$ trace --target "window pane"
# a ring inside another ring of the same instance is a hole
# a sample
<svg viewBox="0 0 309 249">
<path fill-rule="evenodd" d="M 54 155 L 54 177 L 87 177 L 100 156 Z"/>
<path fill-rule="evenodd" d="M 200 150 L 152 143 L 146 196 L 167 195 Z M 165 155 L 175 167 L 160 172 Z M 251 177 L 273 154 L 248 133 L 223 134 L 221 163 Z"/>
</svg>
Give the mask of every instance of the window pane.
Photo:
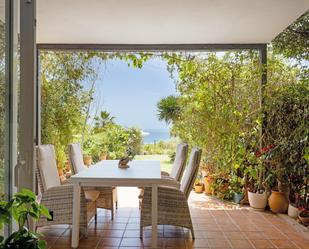
<svg viewBox="0 0 309 249">
<path fill-rule="evenodd" d="M 6 119 L 5 121 L 6 115 L 6 86 L 5 81 L 6 83 L 5 66 L 6 61 L 5 54 L 5 17 L 5 0 L 0 0 L 0 197 L 3 197 L 5 189 L 5 155 L 6 151 L 5 140 L 6 136 L 5 132 L 6 126 Z"/>
</svg>

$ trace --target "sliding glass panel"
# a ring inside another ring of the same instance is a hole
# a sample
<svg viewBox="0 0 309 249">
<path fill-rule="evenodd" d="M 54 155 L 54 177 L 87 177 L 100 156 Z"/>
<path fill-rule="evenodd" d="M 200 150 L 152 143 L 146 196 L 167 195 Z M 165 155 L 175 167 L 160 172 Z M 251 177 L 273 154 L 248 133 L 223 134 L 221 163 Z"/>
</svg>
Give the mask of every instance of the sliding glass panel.
<svg viewBox="0 0 309 249">
<path fill-rule="evenodd" d="M 6 38 L 5 15 L 5 0 L 0 0 L 0 198 L 4 198 L 3 197 L 5 193 L 6 176 L 5 178 L 6 172 L 5 168 L 6 162 L 6 147 L 7 149 L 6 142 L 6 118 L 7 114 L 6 101 L 6 46 Z"/>
</svg>

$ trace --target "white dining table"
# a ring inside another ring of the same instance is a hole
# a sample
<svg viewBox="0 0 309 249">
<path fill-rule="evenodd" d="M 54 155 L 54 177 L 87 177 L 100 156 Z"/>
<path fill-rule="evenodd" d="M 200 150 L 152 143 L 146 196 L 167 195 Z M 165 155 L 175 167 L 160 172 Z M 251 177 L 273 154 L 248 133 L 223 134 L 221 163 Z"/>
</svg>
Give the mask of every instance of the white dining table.
<svg viewBox="0 0 309 249">
<path fill-rule="evenodd" d="M 80 194 L 82 186 L 91 186 L 95 187 L 104 186 L 129 186 L 152 187 L 152 247 L 157 249 L 157 228 L 158 206 L 158 186 L 161 185 L 179 187 L 179 183 L 161 177 L 161 169 L 160 162 L 156 160 L 134 160 L 129 163 L 129 168 L 123 169 L 118 168 L 118 160 L 103 160 L 87 169 L 71 177 L 71 181 L 74 185 L 73 202 L 73 211 L 72 234 L 72 248 L 77 248 L 79 244 L 79 229 L 80 207 Z"/>
</svg>

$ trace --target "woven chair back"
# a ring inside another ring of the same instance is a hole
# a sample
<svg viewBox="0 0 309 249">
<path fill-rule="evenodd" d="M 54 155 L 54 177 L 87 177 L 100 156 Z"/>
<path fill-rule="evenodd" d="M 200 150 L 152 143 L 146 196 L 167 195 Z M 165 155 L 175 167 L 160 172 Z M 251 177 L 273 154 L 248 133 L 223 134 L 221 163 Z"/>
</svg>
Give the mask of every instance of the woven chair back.
<svg viewBox="0 0 309 249">
<path fill-rule="evenodd" d="M 188 144 L 184 143 L 180 143 L 177 147 L 175 158 L 171 172 L 170 176 L 179 182 L 180 182 L 184 171 L 187 158 L 188 154 Z"/>
<path fill-rule="evenodd" d="M 186 168 L 183 178 L 181 182 L 180 190 L 185 194 L 186 198 L 188 198 L 191 191 L 198 172 L 201 158 L 201 153 L 202 153 L 201 149 L 197 148 L 193 148 L 190 154 L 188 165 Z"/>
<path fill-rule="evenodd" d="M 49 189 L 50 188 L 60 186 L 61 184 L 58 173 L 57 168 L 55 152 L 54 146 L 52 145 L 40 145 L 36 147 L 37 153 L 37 177 L 39 182 L 40 188 L 40 190 L 43 192 Z"/>
<path fill-rule="evenodd" d="M 76 174 L 86 169 L 86 165 L 85 167 L 83 160 L 83 155 L 80 144 L 76 143 L 71 143 L 73 144 L 69 144 L 68 149 L 69 153 L 69 157 L 71 166 L 72 173 L 75 174 Z"/>
</svg>

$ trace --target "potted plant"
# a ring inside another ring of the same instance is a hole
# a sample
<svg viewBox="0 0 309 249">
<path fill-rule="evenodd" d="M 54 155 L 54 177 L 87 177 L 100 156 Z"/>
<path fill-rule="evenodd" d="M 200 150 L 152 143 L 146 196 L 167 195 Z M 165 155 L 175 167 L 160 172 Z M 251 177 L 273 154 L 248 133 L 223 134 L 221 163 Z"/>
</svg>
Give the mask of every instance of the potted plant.
<svg viewBox="0 0 309 249">
<path fill-rule="evenodd" d="M 256 210 L 262 211 L 266 208 L 268 196 L 266 191 L 262 183 L 263 183 L 263 177 L 264 167 L 259 155 L 256 155 L 256 153 L 248 153 L 247 158 L 248 167 L 245 167 L 244 173 L 245 177 L 245 185 L 247 186 L 248 196 L 248 200 L 251 208 L 255 209 Z"/>
<path fill-rule="evenodd" d="M 202 180 L 202 175 L 203 174 L 199 173 L 195 181 L 194 188 L 195 192 L 198 193 L 202 193 L 203 191 L 204 186 Z"/>
<path fill-rule="evenodd" d="M 244 179 L 236 175 L 233 175 L 231 178 L 229 187 L 231 195 L 232 198 L 234 203 L 238 204 L 241 202 L 244 197 L 243 188 L 244 183 Z"/>
<path fill-rule="evenodd" d="M 212 176 L 214 180 L 211 184 L 210 187 L 213 195 L 214 195 L 221 199 L 228 199 L 229 197 L 230 192 L 229 189 L 229 182 L 230 180 L 228 176 L 224 174 L 216 174 Z"/>
<path fill-rule="evenodd" d="M 90 167 L 92 163 L 92 156 L 88 154 L 84 154 L 83 156 L 83 160 L 84 164 L 88 167 Z"/>
<path fill-rule="evenodd" d="M 274 161 L 276 166 L 272 168 L 275 171 L 278 182 L 277 190 L 281 193 L 279 198 L 284 199 L 283 193 L 289 198 L 290 204 L 290 215 L 295 217 L 300 206 L 307 208 L 309 204 L 308 191 L 309 160 L 308 153 L 309 148 L 308 127 L 308 85 L 302 82 L 285 84 L 275 89 L 271 89 L 266 96 L 265 101 L 264 109 L 266 116 L 263 142 L 268 143 L 276 144 L 275 148 L 270 153 L 268 159 Z M 274 195 L 279 195 L 276 191 Z"/>
<path fill-rule="evenodd" d="M 288 198 L 289 194 L 289 190 L 286 169 L 280 160 L 280 156 L 278 152 L 278 146 L 274 146 L 276 147 L 270 149 L 265 155 L 265 162 L 267 166 L 268 170 L 268 174 L 274 177 L 277 184 L 275 184 L 268 201 L 269 202 L 269 206 L 272 212 L 277 213 L 286 213 L 288 210 L 289 202 Z"/>
<path fill-rule="evenodd" d="M 65 176 L 62 164 L 58 164 L 57 169 L 60 180 L 62 182 L 66 180 L 66 176 Z"/>
<path fill-rule="evenodd" d="M 206 175 L 208 176 L 204 176 L 204 180 L 205 194 L 214 194 L 213 188 L 213 184 L 215 181 L 215 176 L 213 175 Z"/>
<path fill-rule="evenodd" d="M 209 160 L 207 160 L 204 158 L 201 168 L 201 170 L 204 180 L 204 190 L 205 194 L 213 194 L 213 190 L 212 186 L 215 181 L 215 179 L 214 172 L 215 172 L 214 168 L 214 163 L 213 163 Z"/>
<path fill-rule="evenodd" d="M 99 155 L 99 159 L 100 161 L 105 160 L 107 160 L 108 154 L 108 150 L 105 148 L 103 148 L 100 153 Z"/>
<path fill-rule="evenodd" d="M 302 224 L 303 223 L 305 225 L 309 225 L 309 211 L 305 209 L 304 209 L 302 210 L 301 210 L 298 217 Z"/>
<path fill-rule="evenodd" d="M 306 167 L 302 167 L 300 168 L 294 165 L 293 167 L 288 168 L 288 172 L 289 192 L 289 201 L 290 201 L 288 209 L 288 215 L 293 218 L 297 218 L 299 215 L 302 208 L 302 207 L 306 207 L 306 195 L 307 197 L 306 187 L 308 184 L 308 176 Z"/>
<path fill-rule="evenodd" d="M 45 216 L 49 220 L 51 217 L 48 210 L 44 206 L 37 203 L 35 194 L 31 191 L 27 189 L 22 189 L 21 191 L 15 194 L 11 201 L 7 202 L 2 200 L 0 202 L 0 228 L 1 230 L 4 224 L 9 224 L 13 218 L 18 226 L 18 230 L 14 232 L 5 239 L 3 236 L 0 236 L 0 249 L 22 248 L 25 249 L 46 249 L 46 242 L 41 239 L 41 235 L 35 232 L 29 231 L 29 225 L 30 219 L 37 221 L 41 216 Z"/>
</svg>

